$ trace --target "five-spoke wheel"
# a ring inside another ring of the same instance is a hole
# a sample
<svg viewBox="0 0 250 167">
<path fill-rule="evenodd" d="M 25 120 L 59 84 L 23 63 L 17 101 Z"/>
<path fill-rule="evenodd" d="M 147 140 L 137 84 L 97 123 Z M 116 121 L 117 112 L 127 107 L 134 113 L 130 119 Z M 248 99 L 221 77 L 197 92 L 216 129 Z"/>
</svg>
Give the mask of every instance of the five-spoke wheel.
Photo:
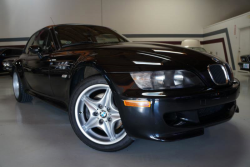
<svg viewBox="0 0 250 167">
<path fill-rule="evenodd" d="M 117 108 L 114 103 L 112 92 L 109 86 L 106 82 L 102 77 L 98 76 L 99 77 L 92 77 L 83 82 L 76 90 L 73 97 L 71 102 L 73 103 L 70 113 L 71 122 L 72 126 L 77 134 L 85 143 L 94 148 L 99 150 L 106 151 L 116 151 L 125 147 L 132 143 L 132 141 L 127 135 L 123 127 L 119 112 Z"/>
<path fill-rule="evenodd" d="M 90 140 L 99 144 L 103 144 L 104 145 L 116 143 L 122 139 L 126 136 L 126 132 L 122 127 L 121 119 L 119 113 L 117 109 L 114 105 L 112 97 L 112 92 L 108 85 L 102 84 L 97 84 L 89 87 L 82 92 L 78 98 L 75 108 L 75 115 L 77 124 L 81 130 Z"/>
</svg>

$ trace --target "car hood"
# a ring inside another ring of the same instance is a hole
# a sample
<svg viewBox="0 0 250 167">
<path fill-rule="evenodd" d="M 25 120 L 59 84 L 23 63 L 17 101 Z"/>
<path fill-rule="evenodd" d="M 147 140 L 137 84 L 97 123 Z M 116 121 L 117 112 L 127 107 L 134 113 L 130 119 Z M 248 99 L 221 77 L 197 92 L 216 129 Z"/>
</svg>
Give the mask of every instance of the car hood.
<svg viewBox="0 0 250 167">
<path fill-rule="evenodd" d="M 13 61 L 19 58 L 19 56 L 14 56 L 12 57 L 4 57 L 6 58 L 2 61 Z"/>
<path fill-rule="evenodd" d="M 149 70 L 160 70 L 177 69 L 175 68 L 184 69 L 193 69 L 201 71 L 207 70 L 207 66 L 210 64 L 215 64 L 214 58 L 210 55 L 189 49 L 172 45 L 163 44 L 159 43 L 139 42 L 124 42 L 126 43 L 106 44 L 102 44 L 90 45 L 86 47 L 86 45 L 81 45 L 68 47 L 63 50 L 92 50 L 96 54 L 95 58 L 96 64 L 103 67 L 106 72 L 125 72 Z"/>
<path fill-rule="evenodd" d="M 121 43 L 114 45 L 99 46 L 98 48 L 102 49 L 103 51 L 107 51 L 108 53 L 104 55 L 100 54 L 97 58 L 98 64 L 106 65 L 118 66 L 122 67 L 123 66 L 127 66 L 132 67 L 130 66 L 140 67 L 139 70 L 145 70 L 149 69 L 153 70 L 172 69 L 178 68 L 181 69 L 194 69 L 200 71 L 207 70 L 207 66 L 210 64 L 214 64 L 216 63 L 213 58 L 213 56 L 186 48 L 171 45 L 156 43 L 141 43 L 133 42 L 131 43 Z M 132 68 L 128 71 L 136 70 Z"/>
</svg>

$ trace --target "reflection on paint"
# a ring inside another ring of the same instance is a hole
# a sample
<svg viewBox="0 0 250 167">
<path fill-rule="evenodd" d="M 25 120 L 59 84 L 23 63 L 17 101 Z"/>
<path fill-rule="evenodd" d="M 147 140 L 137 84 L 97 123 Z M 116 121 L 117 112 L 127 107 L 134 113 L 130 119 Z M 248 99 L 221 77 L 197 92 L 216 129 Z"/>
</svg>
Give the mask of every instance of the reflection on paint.
<svg viewBox="0 0 250 167">
<path fill-rule="evenodd" d="M 153 50 L 156 52 L 162 52 L 171 53 L 180 54 L 184 54 L 186 53 L 180 52 L 171 51 L 163 50 Z"/>
<path fill-rule="evenodd" d="M 152 62 L 148 62 L 136 61 L 132 61 L 136 64 L 147 65 L 163 65 L 160 63 Z"/>
</svg>

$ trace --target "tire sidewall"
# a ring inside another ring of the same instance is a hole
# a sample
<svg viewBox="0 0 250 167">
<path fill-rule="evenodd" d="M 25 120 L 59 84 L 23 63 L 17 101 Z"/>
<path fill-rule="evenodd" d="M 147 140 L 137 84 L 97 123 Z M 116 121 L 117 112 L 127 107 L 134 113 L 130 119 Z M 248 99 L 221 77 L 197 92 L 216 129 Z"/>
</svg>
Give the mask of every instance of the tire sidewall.
<svg viewBox="0 0 250 167">
<path fill-rule="evenodd" d="M 69 107 L 69 117 L 71 125 L 74 131 L 79 138 L 87 145 L 97 150 L 110 152 L 111 151 L 117 151 L 122 149 L 126 147 L 132 143 L 134 141 L 127 135 L 121 140 L 117 143 L 110 145 L 104 145 L 98 144 L 94 142 L 89 139 L 82 133 L 77 124 L 75 116 L 75 108 L 76 102 L 79 96 L 84 90 L 90 86 L 97 84 L 104 84 L 108 85 L 106 81 L 103 77 L 99 76 L 92 76 L 94 77 L 87 78 L 76 87 L 72 94 Z"/>
<path fill-rule="evenodd" d="M 13 85 L 14 75 L 15 74 L 16 74 L 18 79 L 19 85 L 19 94 L 18 99 L 15 94 L 16 93 L 14 93 L 15 99 L 19 102 L 21 102 L 22 98 L 21 100 L 22 94 L 21 88 L 22 86 L 21 80 L 17 71 L 16 70 L 13 72 L 12 79 L 12 83 Z M 15 91 L 14 88 L 14 86 L 12 86 L 13 88 L 13 92 Z"/>
</svg>

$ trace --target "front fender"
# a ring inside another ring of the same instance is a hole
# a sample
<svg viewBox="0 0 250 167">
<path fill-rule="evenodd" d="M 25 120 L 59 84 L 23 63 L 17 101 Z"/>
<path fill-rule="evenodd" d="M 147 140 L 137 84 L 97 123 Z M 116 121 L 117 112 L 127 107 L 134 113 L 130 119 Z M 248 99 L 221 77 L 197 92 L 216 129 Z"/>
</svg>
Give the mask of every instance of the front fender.
<svg viewBox="0 0 250 167">
<path fill-rule="evenodd" d="M 86 62 L 78 63 L 78 65 L 71 70 L 71 77 L 70 90 L 69 94 L 71 95 L 72 94 L 74 89 L 77 85 L 78 83 L 82 81 L 82 80 L 95 75 L 100 75 L 104 77 L 110 87 L 112 91 L 113 92 L 117 92 L 117 90 L 114 85 L 112 81 L 109 76 L 104 69 L 103 69 L 94 62 L 90 61 L 92 62 Z"/>
</svg>

